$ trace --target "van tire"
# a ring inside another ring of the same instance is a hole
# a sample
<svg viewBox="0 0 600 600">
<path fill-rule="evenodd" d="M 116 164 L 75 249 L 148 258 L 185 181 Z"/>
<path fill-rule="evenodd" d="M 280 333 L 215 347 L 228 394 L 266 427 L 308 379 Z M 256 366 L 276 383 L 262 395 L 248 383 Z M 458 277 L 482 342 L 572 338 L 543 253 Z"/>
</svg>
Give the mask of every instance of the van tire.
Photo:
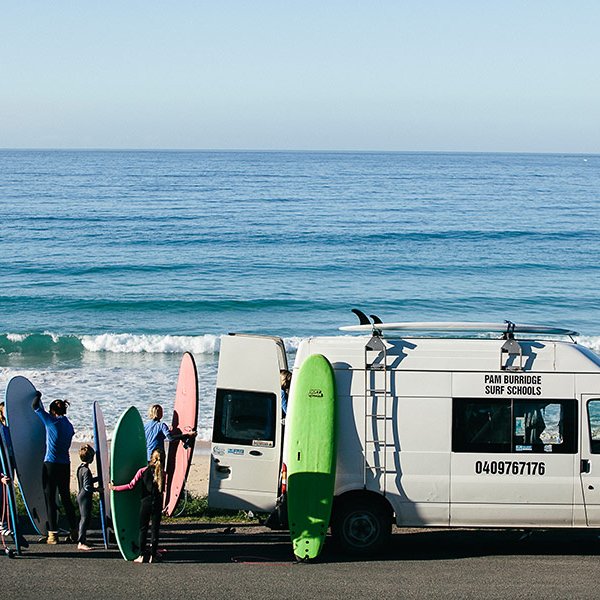
<svg viewBox="0 0 600 600">
<path fill-rule="evenodd" d="M 386 546 L 390 539 L 392 528 L 392 510 L 388 503 L 380 495 L 360 495 L 352 494 L 349 496 L 341 499 L 334 507 L 331 523 L 332 535 L 336 544 L 343 553 L 362 556 L 378 553 Z"/>
</svg>

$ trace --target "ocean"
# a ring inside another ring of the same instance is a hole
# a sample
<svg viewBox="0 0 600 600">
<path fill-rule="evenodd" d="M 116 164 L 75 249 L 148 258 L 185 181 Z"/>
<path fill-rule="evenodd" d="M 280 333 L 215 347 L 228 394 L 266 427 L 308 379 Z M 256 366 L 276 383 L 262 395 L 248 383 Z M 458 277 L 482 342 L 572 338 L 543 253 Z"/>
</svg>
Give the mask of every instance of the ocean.
<svg viewBox="0 0 600 600">
<path fill-rule="evenodd" d="M 0 396 L 11 377 L 20 374 L 29 378 L 48 400 L 59 397 L 71 400 L 70 416 L 80 440 L 91 439 L 91 402 L 99 400 L 110 430 L 124 409 L 133 404 L 144 413 L 151 403 L 163 403 L 169 421 L 181 353 L 189 349 L 197 360 L 200 385 L 200 438 L 210 438 L 220 335 L 230 332 L 266 333 L 283 336 L 292 361 L 299 341 L 310 335 L 336 335 L 339 326 L 357 322 L 350 310 L 354 306 L 390 321 L 510 321 L 570 327 L 580 332 L 579 342 L 600 352 L 600 261 L 600 155 L 518 154 L 153 151 L 4 151 L 0 152 Z"/>
</svg>

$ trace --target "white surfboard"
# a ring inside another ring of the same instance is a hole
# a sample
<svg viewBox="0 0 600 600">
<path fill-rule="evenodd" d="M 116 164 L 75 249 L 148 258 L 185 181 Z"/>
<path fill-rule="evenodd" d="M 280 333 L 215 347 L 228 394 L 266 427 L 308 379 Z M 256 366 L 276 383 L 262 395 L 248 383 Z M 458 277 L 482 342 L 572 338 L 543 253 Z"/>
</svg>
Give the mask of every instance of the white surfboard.
<svg viewBox="0 0 600 600">
<path fill-rule="evenodd" d="M 6 389 L 5 406 L 7 420 L 11 435 L 18 484 L 28 513 L 35 528 L 40 535 L 47 536 L 48 526 L 48 516 L 43 486 L 43 465 L 46 447 L 46 437 L 44 424 L 32 409 L 32 403 L 35 396 L 36 390 L 32 383 L 24 377 L 18 376 L 10 380 Z"/>
<path fill-rule="evenodd" d="M 418 331 L 441 332 L 504 333 L 509 330 L 509 323 L 469 322 L 397 322 L 393 323 L 365 324 L 343 326 L 338 329 L 345 331 L 358 332 L 387 331 Z M 512 331 L 517 334 L 539 334 L 573 336 L 580 335 L 575 331 L 558 327 L 521 324 L 514 324 Z"/>
<path fill-rule="evenodd" d="M 109 451 L 106 428 L 102 410 L 98 402 L 96 400 L 93 404 L 93 417 L 94 435 L 96 450 L 96 461 L 99 492 L 100 515 L 104 545 L 108 549 L 109 539 L 109 528 L 112 527 L 111 505 L 108 484 L 110 480 L 109 457 Z"/>
</svg>

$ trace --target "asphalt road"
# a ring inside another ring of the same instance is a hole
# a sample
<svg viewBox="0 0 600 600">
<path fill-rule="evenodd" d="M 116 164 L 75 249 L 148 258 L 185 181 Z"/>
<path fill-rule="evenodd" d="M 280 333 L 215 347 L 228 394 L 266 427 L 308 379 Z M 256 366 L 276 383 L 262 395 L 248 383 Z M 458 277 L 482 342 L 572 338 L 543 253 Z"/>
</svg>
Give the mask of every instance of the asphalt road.
<svg viewBox="0 0 600 600">
<path fill-rule="evenodd" d="M 189 598 L 233 599 L 360 598 L 378 599 L 382 598 L 519 599 L 597 598 L 598 594 L 598 557 L 600 542 L 595 532 L 550 531 L 524 536 L 522 532 L 506 531 L 430 530 L 397 530 L 385 555 L 358 560 L 339 555 L 329 543 L 318 563 L 295 563 L 286 534 L 251 525 L 235 526 L 236 532 L 226 533 L 226 525 L 185 524 L 163 524 L 160 544 L 168 550 L 164 563 L 140 565 L 124 561 L 116 549 L 106 550 L 98 548 L 88 553 L 78 552 L 72 543 L 53 547 L 35 543 L 20 557 L 12 559 L 0 555 L 0 586 L 2 598 L 55 599 L 126 598 L 130 600 Z M 91 535 L 91 541 L 99 542 L 99 535 Z"/>
</svg>

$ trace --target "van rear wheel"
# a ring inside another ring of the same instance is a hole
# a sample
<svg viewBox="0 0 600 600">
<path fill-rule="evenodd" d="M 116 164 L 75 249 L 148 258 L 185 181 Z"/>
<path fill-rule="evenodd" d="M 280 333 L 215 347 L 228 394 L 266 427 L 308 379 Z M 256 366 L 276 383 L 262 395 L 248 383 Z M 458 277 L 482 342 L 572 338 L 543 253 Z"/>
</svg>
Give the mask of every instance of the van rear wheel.
<svg viewBox="0 0 600 600">
<path fill-rule="evenodd" d="M 341 550 L 346 553 L 356 555 L 366 555 L 376 553 L 382 550 L 389 541 L 392 528 L 392 513 L 389 505 L 378 497 L 368 498 L 349 497 L 343 500 L 335 507 L 331 525 L 333 538 Z"/>
</svg>

